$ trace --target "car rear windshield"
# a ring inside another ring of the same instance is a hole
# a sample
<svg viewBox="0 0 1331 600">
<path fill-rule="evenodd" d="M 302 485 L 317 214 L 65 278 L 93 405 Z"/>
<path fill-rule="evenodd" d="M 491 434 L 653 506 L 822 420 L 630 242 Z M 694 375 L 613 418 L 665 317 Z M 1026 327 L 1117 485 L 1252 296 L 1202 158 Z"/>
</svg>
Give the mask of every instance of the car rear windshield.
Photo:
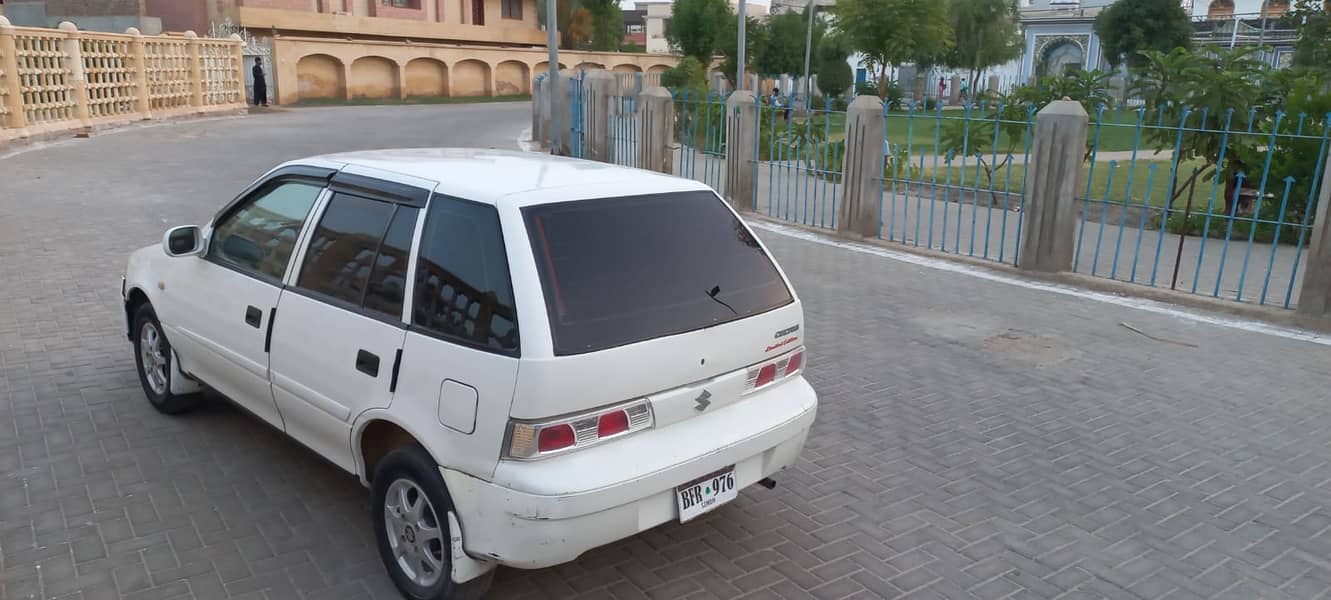
<svg viewBox="0 0 1331 600">
<path fill-rule="evenodd" d="M 532 206 L 523 211 L 540 276 L 551 324 L 555 355 L 579 354 L 690 331 L 755 315 L 792 302 L 792 295 L 765 250 L 719 198 L 709 191 L 687 192 L 585 200 Z"/>
</svg>

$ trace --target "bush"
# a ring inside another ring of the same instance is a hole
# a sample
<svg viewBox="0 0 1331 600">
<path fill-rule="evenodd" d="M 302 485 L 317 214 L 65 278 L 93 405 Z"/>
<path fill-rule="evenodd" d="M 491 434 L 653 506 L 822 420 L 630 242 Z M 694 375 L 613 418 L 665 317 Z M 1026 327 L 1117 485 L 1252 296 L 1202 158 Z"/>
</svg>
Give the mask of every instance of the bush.
<svg viewBox="0 0 1331 600">
<path fill-rule="evenodd" d="M 819 88 L 825 93 L 832 96 L 841 96 L 852 84 L 853 75 L 849 65 L 843 57 L 829 56 L 824 59 L 818 67 L 817 71 Z"/>
<path fill-rule="evenodd" d="M 660 81 L 662 86 L 672 90 L 691 89 L 706 89 L 706 79 L 703 65 L 696 59 L 692 57 L 683 57 L 677 65 L 662 72 Z"/>
<path fill-rule="evenodd" d="M 866 80 L 855 85 L 855 91 L 856 95 L 878 95 L 877 84 L 871 80 Z"/>
<path fill-rule="evenodd" d="M 886 85 L 886 92 L 884 101 L 890 110 L 899 110 L 902 106 L 902 102 L 904 93 L 900 85 L 894 82 L 888 82 Z"/>
</svg>

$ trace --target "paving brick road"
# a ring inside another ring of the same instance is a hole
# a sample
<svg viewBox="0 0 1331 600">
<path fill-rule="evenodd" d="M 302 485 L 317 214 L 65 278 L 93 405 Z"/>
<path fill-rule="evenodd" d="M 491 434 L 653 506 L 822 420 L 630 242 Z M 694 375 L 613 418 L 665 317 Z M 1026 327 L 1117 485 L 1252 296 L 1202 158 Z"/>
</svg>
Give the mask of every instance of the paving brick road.
<svg viewBox="0 0 1331 600">
<path fill-rule="evenodd" d="M 763 232 L 806 302 L 810 378 L 822 397 L 820 415 L 803 457 L 774 490 L 745 490 L 738 500 L 689 525 L 667 525 L 549 570 L 500 572 L 494 598 L 1314 598 L 1329 595 L 1331 581 L 1331 348 L 1015 287 Z M 0 160 L 0 598 L 312 598 L 395 598 L 372 544 L 367 493 L 351 477 L 223 401 L 180 419 L 158 415 L 144 400 L 121 324 L 117 281 L 128 251 L 155 242 L 171 224 L 204 221 L 230 195 L 271 164 L 300 154 L 399 145 L 512 145 L 527 113 L 524 105 L 313 109 L 134 130 L 38 149 Z"/>
</svg>

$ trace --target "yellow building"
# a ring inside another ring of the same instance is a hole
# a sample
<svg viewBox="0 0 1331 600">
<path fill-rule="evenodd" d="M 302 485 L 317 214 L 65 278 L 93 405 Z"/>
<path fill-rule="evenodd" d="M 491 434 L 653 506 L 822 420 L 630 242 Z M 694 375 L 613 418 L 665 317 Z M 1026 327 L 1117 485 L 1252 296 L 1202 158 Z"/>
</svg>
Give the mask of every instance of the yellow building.
<svg viewBox="0 0 1331 600">
<path fill-rule="evenodd" d="M 230 23 L 246 31 L 258 44 L 271 50 L 270 75 L 275 89 L 269 92 L 280 104 L 319 98 L 409 98 L 415 96 L 476 96 L 529 94 L 533 74 L 546 69 L 546 34 L 538 24 L 536 0 L 142 0 L 147 14 L 161 18 L 164 30 L 205 30 L 214 23 Z M 661 71 L 676 63 L 673 56 L 561 51 L 561 65 L 643 72 Z"/>
</svg>

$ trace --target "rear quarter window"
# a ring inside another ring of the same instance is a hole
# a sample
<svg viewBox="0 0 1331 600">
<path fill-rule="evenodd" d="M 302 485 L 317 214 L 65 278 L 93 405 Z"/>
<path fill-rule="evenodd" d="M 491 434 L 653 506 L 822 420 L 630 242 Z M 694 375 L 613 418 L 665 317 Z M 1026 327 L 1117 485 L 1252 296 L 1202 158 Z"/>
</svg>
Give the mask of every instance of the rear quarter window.
<svg viewBox="0 0 1331 600">
<path fill-rule="evenodd" d="M 715 194 L 707 191 L 686 192 L 584 200 L 524 207 L 524 219 L 536 260 L 551 325 L 556 355 L 579 354 L 691 331 L 759 314 L 793 302 L 792 294 L 762 246 Z"/>
</svg>

